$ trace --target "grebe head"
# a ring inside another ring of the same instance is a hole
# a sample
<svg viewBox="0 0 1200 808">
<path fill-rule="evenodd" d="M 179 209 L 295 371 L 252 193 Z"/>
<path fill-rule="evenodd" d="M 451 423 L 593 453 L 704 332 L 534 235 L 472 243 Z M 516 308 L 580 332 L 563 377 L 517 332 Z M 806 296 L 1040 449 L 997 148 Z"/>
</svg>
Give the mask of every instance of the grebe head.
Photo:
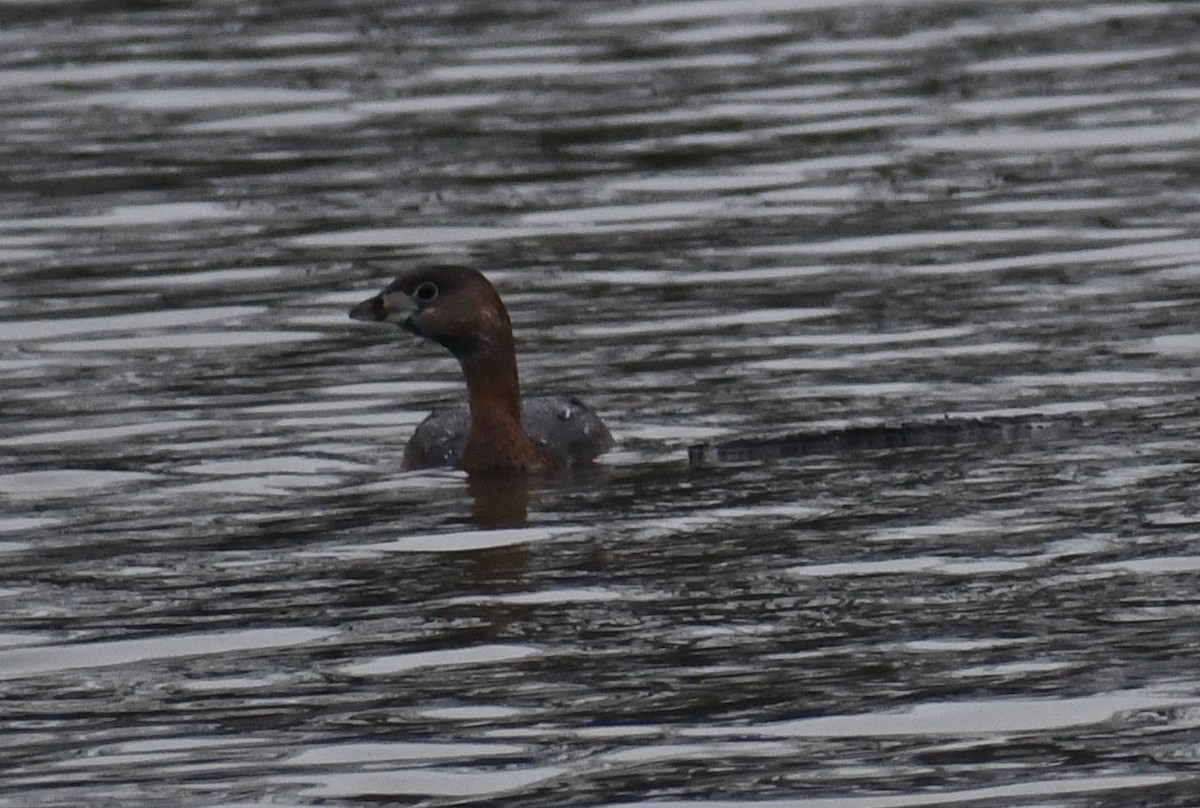
<svg viewBox="0 0 1200 808">
<path fill-rule="evenodd" d="M 444 346 L 462 361 L 484 350 L 511 352 L 512 330 L 508 313 L 496 290 L 481 273 L 468 267 L 453 265 L 435 265 L 410 270 L 401 274 L 379 294 L 355 306 L 350 313 L 352 319 L 395 323 L 413 333 Z"/>
</svg>

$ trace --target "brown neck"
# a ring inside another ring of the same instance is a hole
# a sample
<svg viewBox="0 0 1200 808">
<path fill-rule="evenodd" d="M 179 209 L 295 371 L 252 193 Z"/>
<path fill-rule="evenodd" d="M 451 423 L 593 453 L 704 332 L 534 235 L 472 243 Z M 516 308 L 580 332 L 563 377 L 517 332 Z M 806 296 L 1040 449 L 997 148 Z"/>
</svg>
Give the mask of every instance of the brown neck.
<svg viewBox="0 0 1200 808">
<path fill-rule="evenodd" d="M 460 358 L 467 382 L 470 414 L 468 432 L 460 465 L 469 472 L 538 472 L 547 468 L 547 459 L 543 449 L 526 433 L 521 423 L 520 390 L 514 350 L 510 339 L 487 346 Z"/>
<path fill-rule="evenodd" d="M 507 353 L 502 350 L 482 350 L 462 359 L 461 363 L 467 383 L 471 428 L 490 427 L 495 421 L 509 422 L 520 426 L 520 389 L 515 357 L 511 349 Z"/>
</svg>

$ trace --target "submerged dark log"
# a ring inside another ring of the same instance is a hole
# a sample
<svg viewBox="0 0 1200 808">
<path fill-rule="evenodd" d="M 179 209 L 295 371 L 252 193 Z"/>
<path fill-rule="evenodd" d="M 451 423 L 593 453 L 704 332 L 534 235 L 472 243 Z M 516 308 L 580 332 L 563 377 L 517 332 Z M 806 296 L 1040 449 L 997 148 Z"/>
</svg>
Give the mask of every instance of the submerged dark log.
<svg viewBox="0 0 1200 808">
<path fill-rule="evenodd" d="M 820 431 L 791 433 L 772 437 L 734 439 L 729 441 L 691 445 L 687 451 L 691 465 L 750 462 L 816 455 L 825 455 L 922 447 L 980 443 L 1003 444 L 1039 439 L 1052 439 L 1071 434 L 1083 427 L 1084 420 L 1077 416 L 1031 416 L 972 418 L 945 418 L 923 422 L 912 422 L 895 425 L 881 424 Z"/>
</svg>

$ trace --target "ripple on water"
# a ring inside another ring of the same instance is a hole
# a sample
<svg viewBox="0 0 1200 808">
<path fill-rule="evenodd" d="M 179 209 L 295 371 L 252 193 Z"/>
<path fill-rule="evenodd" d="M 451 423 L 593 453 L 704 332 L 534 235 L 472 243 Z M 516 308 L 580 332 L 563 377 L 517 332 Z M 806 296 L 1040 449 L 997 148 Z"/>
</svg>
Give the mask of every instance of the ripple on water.
<svg viewBox="0 0 1200 808">
<path fill-rule="evenodd" d="M 22 219 L 11 219 L 0 224 L 0 229 L 52 231 L 56 229 L 134 227 L 160 227 L 164 225 L 205 222 L 244 218 L 246 213 L 228 205 L 211 202 L 162 202 L 150 204 L 119 205 L 102 212 L 84 215 Z"/>
<path fill-rule="evenodd" d="M 1154 337 L 1148 341 L 1148 347 L 1151 352 L 1169 356 L 1194 356 L 1200 354 L 1200 333 L 1191 333 L 1187 334 L 1176 334 Z"/>
<path fill-rule="evenodd" d="M 1110 66 L 1168 59 L 1183 55 L 1177 47 L 1106 51 L 1087 50 L 1075 53 L 1041 54 L 1030 56 L 1005 57 L 997 59 L 977 61 L 965 67 L 964 73 L 998 73 L 1029 72 L 1040 73 L 1044 71 L 1069 70 L 1088 70 Z"/>
<path fill-rule="evenodd" d="M 1028 154 L 1032 152 L 1094 150 L 1125 150 L 1200 140 L 1200 119 L 1185 122 L 1157 124 L 1051 130 L 1027 130 L 989 131 L 963 135 L 945 134 L 914 137 L 908 140 L 908 146 L 916 150 L 969 153 L 1003 153 Z"/>
<path fill-rule="evenodd" d="M 178 434 L 189 430 L 214 427 L 219 422 L 192 420 L 180 420 L 151 423 L 96 427 L 64 430 L 56 430 L 13 437 L 5 439 L 5 445 L 12 447 L 71 444 L 76 443 L 93 443 L 147 435 L 153 435 L 167 433 Z"/>
<path fill-rule="evenodd" d="M 87 284 L 91 288 L 99 290 L 171 290 L 181 288 L 201 288 L 206 287 L 227 292 L 237 286 L 279 284 L 290 274 L 289 268 L 282 266 L 266 267 L 244 267 L 199 271 L 192 269 L 176 272 L 157 272 L 150 274 L 127 275 L 90 279 Z"/>
<path fill-rule="evenodd" d="M 828 175 L 836 176 L 845 171 L 872 171 L 897 164 L 897 156 L 887 154 L 853 154 L 855 155 L 812 158 L 776 163 L 741 165 L 717 172 L 687 171 L 609 179 L 605 186 L 606 195 L 615 193 L 660 194 L 681 194 L 710 191 L 732 192 L 802 184 L 809 189 L 821 188 L 820 180 Z"/>
<path fill-rule="evenodd" d="M 196 351 L 284 344 L 322 339 L 325 335 L 319 332 L 297 331 L 230 330 L 226 331 L 203 331 L 129 337 L 118 337 L 99 339 L 74 339 L 58 342 L 47 342 L 41 346 L 44 350 L 54 352 L 71 352 L 82 351 L 102 353 L 117 352 L 138 352 L 164 350 L 192 350 Z"/>
<path fill-rule="evenodd" d="M 134 110 L 173 111 L 203 111 L 225 107 L 243 107 L 286 106 L 336 102 L 350 99 L 349 93 L 339 90 L 304 90 L 270 87 L 214 87 L 179 87 L 167 90 L 140 89 L 115 92 L 98 92 L 70 101 L 67 105 L 92 106 L 111 106 Z"/>
<path fill-rule="evenodd" d="M 667 30 L 660 35 L 659 40 L 662 44 L 695 45 L 709 45 L 721 42 L 732 42 L 744 40 L 761 40 L 787 36 L 792 30 L 790 25 L 775 23 L 749 23 L 735 20 L 731 20 L 720 24 L 694 26 L 678 30 Z"/>
<path fill-rule="evenodd" d="M 958 101 L 952 106 L 955 115 L 967 120 L 981 120 L 995 118 L 1007 121 L 1025 116 L 1036 116 L 1048 113 L 1084 110 L 1101 107 L 1121 106 L 1134 101 L 1146 100 L 1148 96 L 1122 93 L 1097 93 L 1093 94 L 1067 94 L 1052 96 L 1037 95 L 976 100 Z M 1184 100 L 1178 98 L 1178 89 L 1164 94 L 1151 93 L 1149 97 L 1165 100 Z"/>
<path fill-rule="evenodd" d="M 456 667 L 460 666 L 502 664 L 542 656 L 545 652 L 531 646 L 512 644 L 494 644 L 460 648 L 391 655 L 366 661 L 343 665 L 337 670 L 344 675 L 359 677 L 386 676 L 427 667 Z"/>
<path fill-rule="evenodd" d="M 525 747 L 512 744 L 500 743 L 399 742 L 381 743 L 342 743 L 308 748 L 283 761 L 283 765 L 292 766 L 333 765 L 409 760 L 415 761 L 505 757 L 517 755 L 527 751 Z"/>
<path fill-rule="evenodd" d="M 477 705 L 437 708 L 418 711 L 421 716 L 441 721 L 460 721 L 465 722 L 488 721 L 500 721 L 517 718 L 525 714 L 521 709 L 499 705 Z"/>
<path fill-rule="evenodd" d="M 175 470 L 183 473 L 206 474 L 236 476 L 280 473 L 297 475 L 314 474 L 335 471 L 340 472 L 357 471 L 368 467 L 363 464 L 329 458 L 300 455 L 282 455 L 250 459 L 228 460 L 207 460 L 203 462 L 179 467 Z"/>
<path fill-rule="evenodd" d="M 318 108 L 238 117 L 205 121 L 187 124 L 181 127 L 182 131 L 199 134 L 206 133 L 273 132 L 292 129 L 307 130 L 315 127 L 346 126 L 359 122 L 364 116 L 351 108 Z"/>
<path fill-rule="evenodd" d="M 449 604 L 467 604 L 498 603 L 528 605 L 543 605 L 573 603 L 592 603 L 596 602 L 637 600 L 656 597 L 648 592 L 630 592 L 598 587 L 589 588 L 557 589 L 545 591 L 515 593 L 506 595 L 472 596 L 457 597 L 450 599 Z"/>
<path fill-rule="evenodd" d="M 296 70 L 343 67 L 353 63 L 357 57 L 347 54 L 315 54 L 311 55 L 247 59 L 137 59 L 93 62 L 80 66 L 0 70 L 0 88 L 16 89 L 50 85 L 95 85 L 142 78 L 162 79 L 168 77 L 217 75 L 228 76 L 269 73 L 275 71 L 291 72 Z"/>
<path fill-rule="evenodd" d="M 617 81 L 629 74 L 641 73 L 651 68 L 657 71 L 680 71 L 699 68 L 724 68 L 753 67 L 758 61 L 752 54 L 717 53 L 703 55 L 657 58 L 651 61 L 632 58 L 617 60 L 560 61 L 542 60 L 526 62 L 504 60 L 487 63 L 472 63 L 433 68 L 414 80 L 414 84 L 429 82 L 439 83 L 474 82 L 482 80 L 508 83 L 525 79 L 543 79 L 547 77 L 584 77 L 594 81 L 599 80 Z"/>
<path fill-rule="evenodd" d="M 309 784 L 300 792 L 308 796 L 352 798 L 411 795 L 453 798 L 476 798 L 490 796 L 502 796 L 507 793 L 521 791 L 567 774 L 568 769 L 556 767 L 535 767 L 517 768 L 507 767 L 499 770 L 487 772 L 464 771 L 460 769 L 410 768 L 394 770 L 373 770 L 351 773 L 308 773 L 301 777 L 273 777 L 272 781 L 288 784 Z"/>
<path fill-rule="evenodd" d="M 336 635 L 333 630 L 295 627 L 285 627 L 193 634 L 179 634 L 123 640 L 13 647 L 0 650 L 0 679 L 11 679 L 71 670 L 104 667 L 150 661 L 213 654 L 227 654 L 307 644 Z"/>
<path fill-rule="evenodd" d="M 287 496 L 299 491 L 327 489 L 343 481 L 338 476 L 326 474 L 302 473 L 298 474 L 276 473 L 246 476 L 229 474 L 221 476 L 217 479 L 191 483 L 174 484 L 167 488 L 150 494 L 147 498 L 160 501 L 176 496 L 224 494 L 234 498 L 250 498 Z"/>
<path fill-rule="evenodd" d="M 589 24 L 606 26 L 613 25 L 632 26 L 687 22 L 699 19 L 720 18 L 737 18 L 746 13 L 758 16 L 800 11 L 810 12 L 822 9 L 856 6 L 868 0 L 848 0 L 841 2 L 834 0 L 807 0 L 800 4 L 793 0 L 756 0 L 749 7 L 741 0 L 676 0 L 672 2 L 661 2 L 634 9 L 623 9 L 617 12 L 600 12 L 589 15 L 584 21 Z"/>
<path fill-rule="evenodd" d="M 738 735 L 805 738 L 876 737 L 900 735 L 917 736 L 956 736 L 1060 729 L 1110 721 L 1121 724 L 1124 714 L 1142 710 L 1159 709 L 1192 701 L 1188 697 L 1150 690 L 1126 690 L 1075 698 L 964 700 L 922 704 L 900 711 L 825 716 L 756 724 L 753 728 L 701 728 L 682 730 L 681 735 L 700 737 Z"/>
<path fill-rule="evenodd" d="M 0 495 L 19 498 L 79 497 L 92 495 L 98 490 L 160 479 L 159 475 L 145 472 L 65 468 L 50 470 L 18 472 L 0 475 Z"/>
<path fill-rule="evenodd" d="M 748 369 L 795 372 L 796 371 L 841 369 L 918 360 L 941 359 L 968 356 L 988 356 L 1025 353 L 1041 350 L 1043 346 L 1028 342 L 995 342 L 975 345 L 960 345 L 864 352 L 832 358 L 793 358 L 744 362 L 742 367 Z"/>
<path fill-rule="evenodd" d="M 370 246 L 417 247 L 426 248 L 438 245 L 454 245 L 562 235 L 594 236 L 612 234 L 670 230 L 678 226 L 676 220 L 654 220 L 650 221 L 628 221 L 606 225 L 577 222 L 546 224 L 539 226 L 468 226 L 383 227 L 329 232 L 295 237 L 290 241 L 296 247 L 366 247 Z"/>
<path fill-rule="evenodd" d="M 609 803 L 607 808 L 749 808 L 875 808 L 920 808 L 924 806 L 994 801 L 1020 800 L 1022 805 L 1028 804 L 1028 798 L 1066 797 L 1091 794 L 1105 795 L 1179 782 L 1183 779 L 1172 775 L 1098 775 L 1054 780 L 1030 778 L 1019 784 L 979 788 L 948 789 L 914 795 L 880 796 L 863 797 L 843 795 L 825 798 L 792 798 L 784 799 L 677 801 L 661 800 Z"/>
<path fill-rule="evenodd" d="M 1163 261 L 1176 261 L 1189 264 L 1200 247 L 1200 239 L 1170 239 L 1144 241 L 1107 247 L 1075 249 L 1039 249 L 1015 255 L 966 261 L 941 261 L 915 265 L 907 268 L 914 276 L 939 275 L 974 274 L 1022 269 L 1041 269 L 1058 266 L 1082 266 L 1110 263 L 1114 265 L 1127 264 L 1156 266 Z"/>
<path fill-rule="evenodd" d="M 669 319 L 640 322 L 624 322 L 612 324 L 577 326 L 572 329 L 574 333 L 584 337 L 625 336 L 654 333 L 676 333 L 697 332 L 738 326 L 796 322 L 831 317 L 837 313 L 837 309 L 799 307 L 795 308 L 763 308 L 712 315 L 689 317 L 676 316 Z"/>
<path fill-rule="evenodd" d="M 458 553 L 485 550 L 558 540 L 585 533 L 584 529 L 576 527 L 554 527 L 546 526 L 463 531 L 428 534 L 411 533 L 393 541 L 346 545 L 319 551 L 312 553 L 320 556 L 357 557 L 389 553 Z M 444 479 L 439 476 L 429 484 L 434 487 L 441 487 Z M 384 488 L 394 488 L 394 484 L 389 482 Z"/>
<path fill-rule="evenodd" d="M 234 320 L 264 314 L 267 310 L 262 306 L 220 306 L 219 307 L 186 309 L 159 309 L 141 312 L 88 317 L 62 317 L 0 322 L 0 341 L 38 340 L 83 334 L 130 331 L 173 331 L 182 326 L 199 324 L 220 320 Z M 160 336 L 173 338 L 177 336 L 168 333 Z"/>
<path fill-rule="evenodd" d="M 56 517 L 36 516 L 0 516 L 0 533 L 29 531 L 51 527 L 61 524 L 61 519 Z M 22 542 L 21 546 L 25 546 Z"/>
</svg>

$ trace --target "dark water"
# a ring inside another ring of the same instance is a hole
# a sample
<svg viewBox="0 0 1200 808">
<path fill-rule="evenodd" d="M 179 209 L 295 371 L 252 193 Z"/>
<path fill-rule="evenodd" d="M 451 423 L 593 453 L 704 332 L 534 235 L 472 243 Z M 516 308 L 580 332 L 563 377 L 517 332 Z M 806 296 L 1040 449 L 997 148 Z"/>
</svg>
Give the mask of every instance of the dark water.
<svg viewBox="0 0 1200 808">
<path fill-rule="evenodd" d="M 1200 6 L 1183 2 L 518 2 L 450 2 L 431 4 L 0 4 L 0 503 L 0 680 L 0 806 L 499 805 L 892 806 L 1200 805 L 1200 511 L 1197 507 L 1200 231 Z M 595 475 L 530 490 L 523 525 L 455 473 L 400 473 L 400 447 L 428 408 L 462 395 L 456 366 L 435 348 L 345 318 L 405 260 L 428 255 L 470 258 L 496 281 L 514 313 L 527 389 L 578 393 L 605 414 L 621 444 Z M 685 447 L 694 441 L 909 419 L 1033 413 L 1084 418 L 1088 429 L 1048 439 L 688 468 Z"/>
</svg>

